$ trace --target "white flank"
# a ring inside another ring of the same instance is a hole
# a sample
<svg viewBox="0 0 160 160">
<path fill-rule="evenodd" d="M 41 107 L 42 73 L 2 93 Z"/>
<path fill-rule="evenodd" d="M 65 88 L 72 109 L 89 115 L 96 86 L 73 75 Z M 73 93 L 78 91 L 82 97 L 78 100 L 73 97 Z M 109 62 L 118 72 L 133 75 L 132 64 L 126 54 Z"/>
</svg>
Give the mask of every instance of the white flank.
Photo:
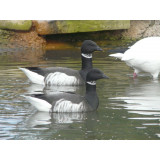
<svg viewBox="0 0 160 160">
<path fill-rule="evenodd" d="M 111 54 L 108 56 L 114 57 L 120 59 L 122 59 L 124 54 L 120 53 L 115 53 L 117 54 Z"/>
<path fill-rule="evenodd" d="M 53 109 L 53 112 L 81 112 L 85 111 L 85 106 L 83 102 L 82 102 L 78 104 L 73 103 L 70 101 L 63 99 L 59 99 L 61 100 L 57 101 Z"/>
<path fill-rule="evenodd" d="M 81 55 L 86 58 L 92 58 L 92 54 L 86 54 L 82 53 Z"/>
<path fill-rule="evenodd" d="M 44 100 L 37 98 L 29 96 L 22 96 L 25 97 L 28 101 L 28 102 L 32 104 L 38 111 L 49 112 L 52 106 L 51 104 Z"/>
<path fill-rule="evenodd" d="M 45 81 L 45 84 L 48 85 L 59 85 L 57 86 L 62 85 L 77 85 L 79 84 L 79 80 L 77 80 L 77 78 L 73 76 L 68 76 L 67 74 L 59 72 L 56 72 L 48 74 L 44 81 Z"/>
<path fill-rule="evenodd" d="M 44 85 L 44 76 L 40 75 L 25 68 L 18 68 L 23 71 L 30 80 L 32 83 Z"/>
</svg>

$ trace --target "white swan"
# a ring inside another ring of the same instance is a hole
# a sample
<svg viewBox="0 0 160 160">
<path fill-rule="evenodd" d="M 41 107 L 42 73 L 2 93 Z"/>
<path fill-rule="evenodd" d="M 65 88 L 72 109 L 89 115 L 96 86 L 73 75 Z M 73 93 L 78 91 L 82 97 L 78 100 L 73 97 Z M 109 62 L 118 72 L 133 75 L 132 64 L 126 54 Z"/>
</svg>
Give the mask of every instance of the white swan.
<svg viewBox="0 0 160 160">
<path fill-rule="evenodd" d="M 123 54 L 121 53 L 111 54 L 108 56 L 114 57 L 120 59 L 125 62 L 126 62 L 126 64 L 134 69 L 134 75 L 133 73 L 134 78 L 136 77 L 138 73 L 142 72 L 146 72 L 150 73 L 153 77 L 153 79 L 157 79 L 160 71 L 160 37 L 149 37 L 138 41 L 132 46 Z"/>
</svg>

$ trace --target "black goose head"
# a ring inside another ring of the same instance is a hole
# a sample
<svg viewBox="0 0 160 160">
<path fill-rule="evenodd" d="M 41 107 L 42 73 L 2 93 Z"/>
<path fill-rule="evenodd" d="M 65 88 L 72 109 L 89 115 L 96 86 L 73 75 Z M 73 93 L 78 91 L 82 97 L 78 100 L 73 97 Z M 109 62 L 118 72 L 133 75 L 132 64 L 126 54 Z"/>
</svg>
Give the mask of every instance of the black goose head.
<svg viewBox="0 0 160 160">
<path fill-rule="evenodd" d="M 90 40 L 85 40 L 82 44 L 81 49 L 81 53 L 86 54 L 90 54 L 95 51 L 102 51 L 102 49 L 94 42 Z"/>
<path fill-rule="evenodd" d="M 91 69 L 88 73 L 86 79 L 87 82 L 91 82 L 95 81 L 99 79 L 106 79 L 110 78 L 108 77 L 102 72 L 98 69 Z"/>
<path fill-rule="evenodd" d="M 96 92 L 96 83 L 95 81 L 99 79 L 108 79 L 108 77 L 102 72 L 98 69 L 91 69 L 88 73 L 86 79 L 86 90 L 85 99 L 86 99 L 88 103 L 91 107 L 92 110 L 96 110 L 99 104 L 99 100 Z"/>
</svg>

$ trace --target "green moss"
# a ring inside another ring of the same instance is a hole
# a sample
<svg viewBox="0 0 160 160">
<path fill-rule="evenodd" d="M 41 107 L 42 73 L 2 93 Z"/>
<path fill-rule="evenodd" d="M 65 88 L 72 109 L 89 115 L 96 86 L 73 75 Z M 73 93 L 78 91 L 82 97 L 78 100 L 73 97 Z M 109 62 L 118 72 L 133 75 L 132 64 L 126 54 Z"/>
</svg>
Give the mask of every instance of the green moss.
<svg viewBox="0 0 160 160">
<path fill-rule="evenodd" d="M 1 20 L 0 23 L 0 29 L 15 30 L 17 30 L 26 31 L 30 29 L 32 25 L 32 21 L 30 20 L 14 20 L 16 21 L 12 20 L 11 21 L 9 20 Z"/>
<path fill-rule="evenodd" d="M 0 42 L 1 44 L 5 44 L 5 43 L 9 42 L 10 38 L 10 37 L 14 35 L 14 32 L 13 31 L 9 31 L 3 30 L 0 29 Z"/>
<path fill-rule="evenodd" d="M 122 37 L 121 40 L 128 43 L 132 43 L 137 41 L 141 39 L 142 38 L 136 38 L 126 37 Z"/>
<path fill-rule="evenodd" d="M 63 20 L 61 21 L 56 21 L 52 22 L 55 23 L 54 26 L 55 26 L 56 23 L 56 29 L 57 28 L 55 32 L 58 33 L 69 33 L 86 32 L 92 32 L 96 31 L 111 30 L 128 29 L 130 26 L 130 21 L 128 20 L 69 20 L 63 21 Z M 52 23 L 51 25 L 53 26 Z"/>
</svg>

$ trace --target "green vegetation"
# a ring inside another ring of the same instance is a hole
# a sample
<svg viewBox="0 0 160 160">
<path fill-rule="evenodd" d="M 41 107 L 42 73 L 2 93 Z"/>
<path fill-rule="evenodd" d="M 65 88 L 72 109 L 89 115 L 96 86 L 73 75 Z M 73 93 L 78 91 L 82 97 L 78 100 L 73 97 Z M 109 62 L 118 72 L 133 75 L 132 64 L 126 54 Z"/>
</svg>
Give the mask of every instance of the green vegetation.
<svg viewBox="0 0 160 160">
<path fill-rule="evenodd" d="M 55 23 L 54 28 L 56 25 L 56 30 L 53 30 L 53 32 L 58 33 L 69 33 L 86 32 L 100 31 L 107 30 L 111 30 L 128 29 L 130 26 L 130 21 L 128 20 L 68 20 L 66 21 L 56 21 L 52 22 Z M 52 23 L 51 24 L 52 26 Z"/>
<path fill-rule="evenodd" d="M 32 24 L 32 21 L 30 20 L 1 20 L 0 23 L 0 29 L 5 29 L 14 30 L 27 31 L 31 28 Z"/>
</svg>

